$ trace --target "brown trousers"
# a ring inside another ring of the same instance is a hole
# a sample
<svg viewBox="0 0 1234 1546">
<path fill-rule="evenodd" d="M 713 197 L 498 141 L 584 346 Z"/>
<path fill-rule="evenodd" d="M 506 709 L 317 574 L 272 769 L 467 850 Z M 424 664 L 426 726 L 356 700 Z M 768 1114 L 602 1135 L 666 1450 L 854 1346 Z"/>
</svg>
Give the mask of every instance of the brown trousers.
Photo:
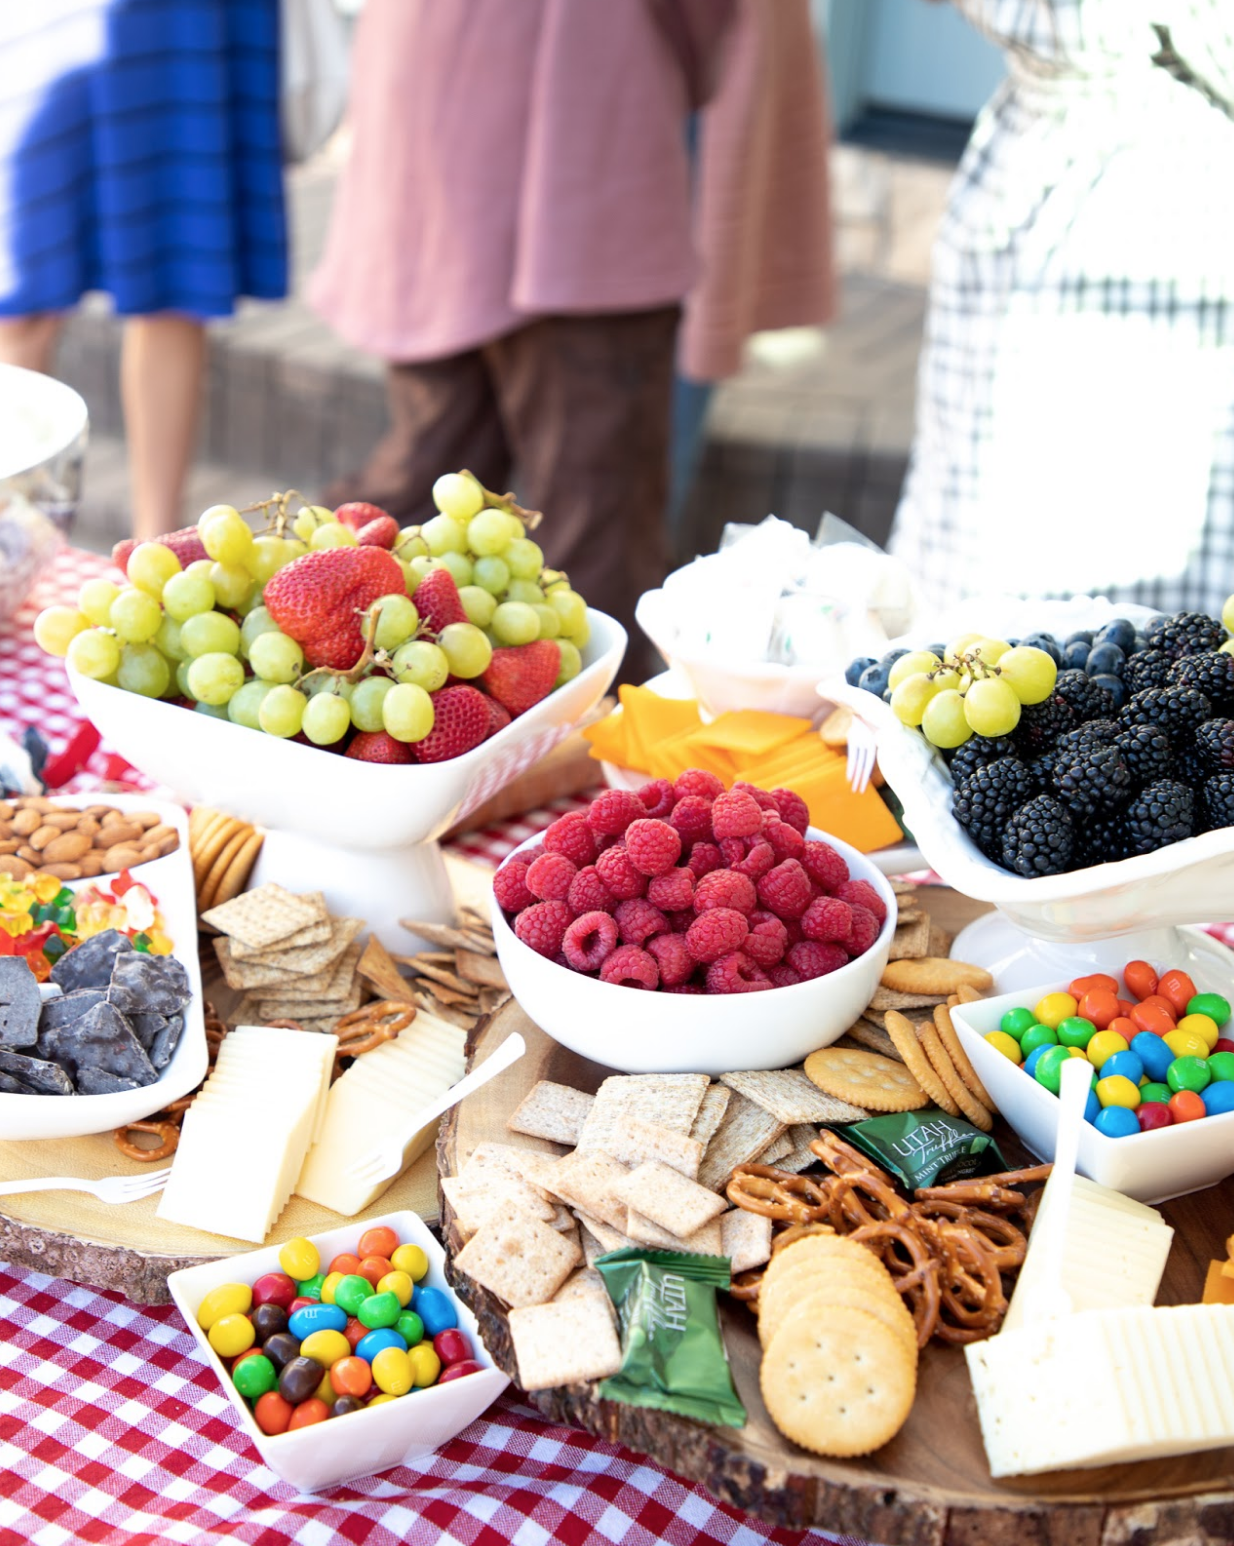
<svg viewBox="0 0 1234 1546">
<path fill-rule="evenodd" d="M 520 502 L 545 514 L 534 535 L 550 567 L 563 569 L 590 604 L 616 617 L 631 635 L 621 680 L 640 681 L 654 669 L 655 654 L 632 618 L 639 594 L 662 583 L 668 562 L 666 511 L 674 350 L 679 307 L 642 312 L 544 318 L 473 351 L 436 361 L 387 367 L 391 427 L 360 474 L 329 489 L 327 503 L 359 498 L 378 504 L 402 521 L 424 521 L 432 514 L 431 485 L 442 472 L 468 468 L 489 488 L 502 491 L 516 471 Z"/>
</svg>

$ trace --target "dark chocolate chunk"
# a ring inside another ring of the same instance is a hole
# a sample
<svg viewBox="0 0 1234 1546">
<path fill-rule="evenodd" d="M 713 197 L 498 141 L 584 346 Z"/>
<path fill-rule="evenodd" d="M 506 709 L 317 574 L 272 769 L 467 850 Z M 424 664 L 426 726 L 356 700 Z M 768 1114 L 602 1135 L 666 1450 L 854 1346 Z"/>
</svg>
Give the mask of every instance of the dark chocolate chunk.
<svg viewBox="0 0 1234 1546">
<path fill-rule="evenodd" d="M 40 1040 L 47 1053 L 75 1076 L 80 1065 L 96 1066 L 123 1077 L 133 1078 L 140 1085 L 152 1084 L 159 1076 L 123 1016 L 109 1003 L 100 1001 L 74 1022 L 46 1030 Z"/>
<path fill-rule="evenodd" d="M 0 1071 L 0 1093 L 27 1094 L 31 1093 L 22 1083 L 10 1074 Z"/>
<path fill-rule="evenodd" d="M 84 1064 L 79 1066 L 77 1074 L 77 1088 L 79 1093 L 83 1095 L 118 1093 L 135 1089 L 140 1087 L 139 1080 L 114 1074 L 107 1070 L 93 1065 Z"/>
<path fill-rule="evenodd" d="M 129 1012 L 125 1017 L 140 1043 L 148 1053 L 160 1033 L 167 1025 L 167 1017 L 161 1014 L 152 1012 Z"/>
<path fill-rule="evenodd" d="M 114 963 L 107 995 L 109 1003 L 124 1014 L 153 1012 L 168 1016 L 174 1015 L 188 1004 L 191 998 L 188 975 L 183 965 L 172 956 L 153 956 L 143 952 L 134 952 L 118 955 Z"/>
<path fill-rule="evenodd" d="M 24 1087 L 23 1093 L 58 1095 L 74 1094 L 73 1082 L 63 1068 L 56 1064 L 22 1054 L 0 1049 L 0 1072 L 7 1074 Z"/>
<path fill-rule="evenodd" d="M 112 974 L 113 964 L 117 956 L 136 953 L 131 941 L 124 935 L 115 930 L 107 930 L 89 938 L 65 953 L 51 970 L 50 978 L 67 994 L 75 989 L 90 987 L 106 989 Z"/>
<path fill-rule="evenodd" d="M 101 989 L 80 989 L 46 1000 L 43 1004 L 39 1022 L 40 1034 L 52 1027 L 63 1026 L 75 1021 L 96 1004 L 105 1001 L 105 991 Z"/>
<path fill-rule="evenodd" d="M 167 1019 L 151 1046 L 147 1050 L 153 1067 L 157 1070 L 164 1070 L 172 1059 L 183 1033 L 185 1022 L 183 1012 Z"/>
<path fill-rule="evenodd" d="M 33 1046 L 37 1039 L 41 998 L 38 982 L 25 959 L 20 956 L 0 957 L 0 1047 L 19 1048 Z"/>
</svg>

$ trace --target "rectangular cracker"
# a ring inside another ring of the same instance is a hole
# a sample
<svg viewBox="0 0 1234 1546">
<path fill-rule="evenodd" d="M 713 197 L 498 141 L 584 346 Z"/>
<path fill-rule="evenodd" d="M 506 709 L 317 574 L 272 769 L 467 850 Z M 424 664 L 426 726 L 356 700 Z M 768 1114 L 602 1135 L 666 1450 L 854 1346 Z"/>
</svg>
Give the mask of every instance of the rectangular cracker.
<svg viewBox="0 0 1234 1546">
<path fill-rule="evenodd" d="M 556 1200 L 558 1195 L 553 1184 L 559 1156 L 527 1147 L 498 1145 L 502 1149 L 508 1149 L 504 1163 L 536 1190 L 551 1200 Z"/>
<path fill-rule="evenodd" d="M 927 946 L 925 954 L 935 957 L 945 957 L 949 955 L 954 938 L 953 934 L 938 924 L 931 921 Z"/>
<path fill-rule="evenodd" d="M 864 1109 L 826 1094 L 811 1082 L 800 1068 L 724 1073 L 722 1081 L 758 1105 L 786 1126 L 808 1122 L 816 1123 L 863 1120 L 870 1115 Z"/>
<path fill-rule="evenodd" d="M 491 1177 L 483 1183 L 470 1182 L 461 1176 L 441 1178 L 440 1187 L 466 1234 L 473 1235 L 495 1215 L 500 1219 L 515 1213 L 522 1213 L 552 1226 L 556 1210 L 516 1176 Z"/>
<path fill-rule="evenodd" d="M 256 1007 L 267 1022 L 274 1019 L 299 1019 L 301 1015 L 312 1015 L 318 1018 L 332 1017 L 336 1019 L 359 1008 L 362 997 L 362 987 L 354 978 L 352 986 L 342 999 L 318 997 L 309 999 L 297 998 L 257 999 Z"/>
<path fill-rule="evenodd" d="M 624 1231 L 626 1219 L 626 1203 L 616 1192 L 617 1185 L 628 1173 L 626 1167 L 605 1153 L 576 1150 L 560 1160 L 554 1172 L 556 1195 L 574 1208 L 619 1231 Z"/>
<path fill-rule="evenodd" d="M 696 1180 L 715 1191 L 724 1189 L 734 1168 L 752 1161 L 786 1130 L 787 1124 L 780 1123 L 764 1110 L 735 1091 L 722 1120 L 706 1151 Z"/>
<path fill-rule="evenodd" d="M 782 1130 L 764 1150 L 755 1157 L 758 1163 L 772 1165 L 778 1163 L 781 1158 L 791 1152 L 793 1146 L 787 1130 Z"/>
<path fill-rule="evenodd" d="M 680 1237 L 630 1208 L 628 1215 L 628 1231 L 632 1239 L 639 1244 L 658 1249 L 708 1255 L 721 1255 L 721 1218 L 713 1219 L 689 1236 Z"/>
<path fill-rule="evenodd" d="M 331 944 L 312 948 L 324 955 L 322 961 L 309 972 L 298 965 L 287 964 L 281 955 L 275 953 L 265 957 L 236 957 L 233 941 L 222 935 L 214 939 L 213 946 L 228 985 L 238 990 L 290 987 L 317 986 L 328 979 L 339 958 L 363 925 L 359 919 L 334 920 L 335 935 Z M 286 952 L 287 957 L 298 956 L 299 952 Z"/>
<path fill-rule="evenodd" d="M 571 1236 L 555 1230 L 546 1223 L 522 1213 L 503 1218 L 492 1218 L 478 1230 L 455 1257 L 455 1266 L 514 1308 L 546 1303 L 556 1292 L 580 1260 L 581 1248 Z"/>
<path fill-rule="evenodd" d="M 604 1378 L 619 1372 L 623 1356 L 612 1316 L 594 1297 L 577 1297 L 511 1310 L 509 1317 L 510 1335 L 518 1366 L 519 1383 L 524 1390 L 532 1391 Z"/>
<path fill-rule="evenodd" d="M 610 1135 L 623 1129 L 632 1118 L 661 1126 L 685 1136 L 689 1135 L 710 1081 L 706 1074 L 672 1074 L 668 1075 L 613 1075 L 602 1082 L 585 1121 L 576 1146 L 581 1150 L 608 1150 Z"/>
<path fill-rule="evenodd" d="M 704 1150 L 704 1144 L 695 1138 L 682 1135 L 661 1126 L 631 1118 L 622 1131 L 615 1131 L 610 1135 L 608 1153 L 625 1165 L 639 1165 L 648 1160 L 658 1161 L 689 1178 L 696 1178 Z"/>
<path fill-rule="evenodd" d="M 259 949 L 286 939 L 326 917 L 323 894 L 311 896 L 298 896 L 271 882 L 211 909 L 202 915 L 203 921 L 247 946 Z"/>
<path fill-rule="evenodd" d="M 478 986 L 503 989 L 508 987 L 504 974 L 498 961 L 494 956 L 482 954 L 474 950 L 459 948 L 455 953 L 457 973 L 461 978 Z"/>
<path fill-rule="evenodd" d="M 928 948 L 931 931 L 931 924 L 927 914 L 921 913 L 914 921 L 899 923 L 894 932 L 889 954 L 891 960 L 919 958 L 929 953 Z"/>
<path fill-rule="evenodd" d="M 614 1184 L 614 1192 L 634 1211 L 681 1239 L 691 1236 L 727 1209 L 727 1202 L 713 1191 L 697 1183 L 669 1166 L 650 1160 L 638 1165 L 625 1177 Z"/>
<path fill-rule="evenodd" d="M 522 1180 L 540 1197 L 549 1202 L 555 1201 L 555 1193 L 541 1182 L 533 1166 L 536 1159 L 546 1159 L 555 1164 L 557 1157 L 540 1155 L 538 1151 L 524 1150 L 517 1146 L 491 1142 L 482 1142 L 476 1146 L 460 1169 L 459 1175 L 470 1184 L 481 1185 L 491 1178 L 511 1177 Z"/>
<path fill-rule="evenodd" d="M 587 1264 L 576 1269 L 557 1292 L 549 1303 L 559 1303 L 575 1301 L 586 1301 L 602 1304 L 607 1314 L 615 1321 L 616 1311 L 603 1280 L 598 1271 Z"/>
<path fill-rule="evenodd" d="M 310 977 L 300 976 L 285 977 L 276 989 L 257 990 L 257 996 L 262 999 L 277 998 L 284 1001 L 313 1001 L 330 1002 L 348 995 L 352 989 L 362 948 L 358 941 L 347 945 L 332 964 Z"/>
<path fill-rule="evenodd" d="M 730 1258 L 730 1271 L 734 1275 L 762 1265 L 771 1259 L 772 1219 L 736 1207 L 719 1219 L 721 1234 L 721 1253 Z"/>
<path fill-rule="evenodd" d="M 278 969 L 296 978 L 314 976 L 329 968 L 357 937 L 365 926 L 364 920 L 350 917 L 326 918 L 325 926 L 328 931 L 322 940 L 273 949 L 259 954 L 241 954 L 236 940 L 230 940 L 230 952 L 234 965 L 264 970 Z M 314 930 L 323 927 L 315 924 Z"/>
<path fill-rule="evenodd" d="M 874 991 L 869 1007 L 875 1010 L 884 1012 L 890 1009 L 902 1010 L 923 1007 L 932 1007 L 936 1004 L 945 1000 L 945 995 L 908 993 L 898 992 L 880 984 Z"/>
<path fill-rule="evenodd" d="M 701 1142 L 705 1150 L 721 1123 L 732 1096 L 732 1091 L 725 1085 L 712 1082 L 704 1092 L 703 1100 L 690 1132 L 691 1137 Z"/>
<path fill-rule="evenodd" d="M 790 1143 L 789 1150 L 780 1158 L 774 1161 L 778 1168 L 798 1174 L 818 1162 L 817 1157 L 810 1148 L 810 1144 L 818 1137 L 818 1129 L 811 1124 L 800 1124 L 790 1128 L 786 1136 Z"/>
<path fill-rule="evenodd" d="M 589 1265 L 597 1255 L 602 1255 L 615 1250 L 627 1248 L 637 1243 L 620 1230 L 576 1210 L 576 1217 L 582 1230 L 582 1243 L 585 1257 Z M 588 1239 L 593 1242 L 594 1248 L 588 1255 Z"/>
<path fill-rule="evenodd" d="M 572 1146 L 577 1145 L 582 1128 L 595 1097 L 571 1087 L 543 1079 L 536 1083 L 508 1119 L 506 1125 L 508 1130 Z"/>
</svg>

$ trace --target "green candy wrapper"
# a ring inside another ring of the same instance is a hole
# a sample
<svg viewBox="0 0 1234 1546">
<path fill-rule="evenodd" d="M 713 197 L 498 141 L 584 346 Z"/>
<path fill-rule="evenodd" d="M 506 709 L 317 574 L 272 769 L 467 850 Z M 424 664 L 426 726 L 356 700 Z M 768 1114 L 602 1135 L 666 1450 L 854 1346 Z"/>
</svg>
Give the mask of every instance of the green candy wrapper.
<svg viewBox="0 0 1234 1546">
<path fill-rule="evenodd" d="M 967 1121 L 932 1107 L 927 1113 L 909 1112 L 892 1113 L 845 1125 L 828 1124 L 841 1137 L 885 1167 L 910 1190 L 942 1184 L 984 1174 L 994 1174 L 1010 1168 L 992 1138 Z"/>
<path fill-rule="evenodd" d="M 601 1274 L 618 1314 L 623 1359 L 620 1373 L 601 1382 L 598 1393 L 606 1399 L 671 1411 L 701 1422 L 742 1427 L 748 1417 L 735 1392 L 718 1322 L 716 1290 L 730 1286 L 729 1258 L 627 1247 L 596 1259 L 593 1265 Z"/>
</svg>

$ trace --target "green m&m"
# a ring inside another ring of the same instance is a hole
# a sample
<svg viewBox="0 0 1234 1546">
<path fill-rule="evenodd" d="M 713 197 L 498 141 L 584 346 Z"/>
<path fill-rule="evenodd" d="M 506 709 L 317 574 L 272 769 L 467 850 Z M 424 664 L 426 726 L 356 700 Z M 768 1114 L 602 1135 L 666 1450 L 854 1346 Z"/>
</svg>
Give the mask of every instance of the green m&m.
<svg viewBox="0 0 1234 1546">
<path fill-rule="evenodd" d="M 1000 1022 L 1000 1029 L 1020 1042 L 1028 1030 L 1037 1023 L 1037 1017 L 1031 1009 L 1024 1007 L 1019 1007 L 1006 1011 Z"/>
<path fill-rule="evenodd" d="M 1096 1030 L 1095 1025 L 1087 1019 L 1079 1016 L 1071 1016 L 1060 1022 L 1057 1028 L 1057 1040 L 1061 1045 L 1086 1049 Z"/>
<path fill-rule="evenodd" d="M 1186 1006 L 1186 1014 L 1203 1014 L 1211 1018 L 1219 1027 L 1223 1027 L 1231 1017 L 1231 1004 L 1221 995 L 1213 993 L 1202 993 L 1193 997 Z"/>
<path fill-rule="evenodd" d="M 1185 1090 L 1200 1092 L 1212 1081 L 1207 1059 L 1194 1056 L 1182 1056 L 1174 1059 L 1167 1071 L 1167 1081 L 1170 1087 L 1175 1093 Z"/>
<path fill-rule="evenodd" d="M 1034 1076 L 1041 1085 L 1055 1094 L 1059 1093 L 1061 1078 L 1061 1068 L 1070 1058 L 1070 1050 L 1061 1046 L 1046 1047 L 1037 1063 Z"/>
<path fill-rule="evenodd" d="M 1059 1041 L 1059 1035 L 1049 1027 L 1039 1024 L 1035 1024 L 1025 1031 L 1020 1044 L 1023 1053 L 1026 1058 L 1039 1047 L 1057 1045 Z"/>
</svg>

